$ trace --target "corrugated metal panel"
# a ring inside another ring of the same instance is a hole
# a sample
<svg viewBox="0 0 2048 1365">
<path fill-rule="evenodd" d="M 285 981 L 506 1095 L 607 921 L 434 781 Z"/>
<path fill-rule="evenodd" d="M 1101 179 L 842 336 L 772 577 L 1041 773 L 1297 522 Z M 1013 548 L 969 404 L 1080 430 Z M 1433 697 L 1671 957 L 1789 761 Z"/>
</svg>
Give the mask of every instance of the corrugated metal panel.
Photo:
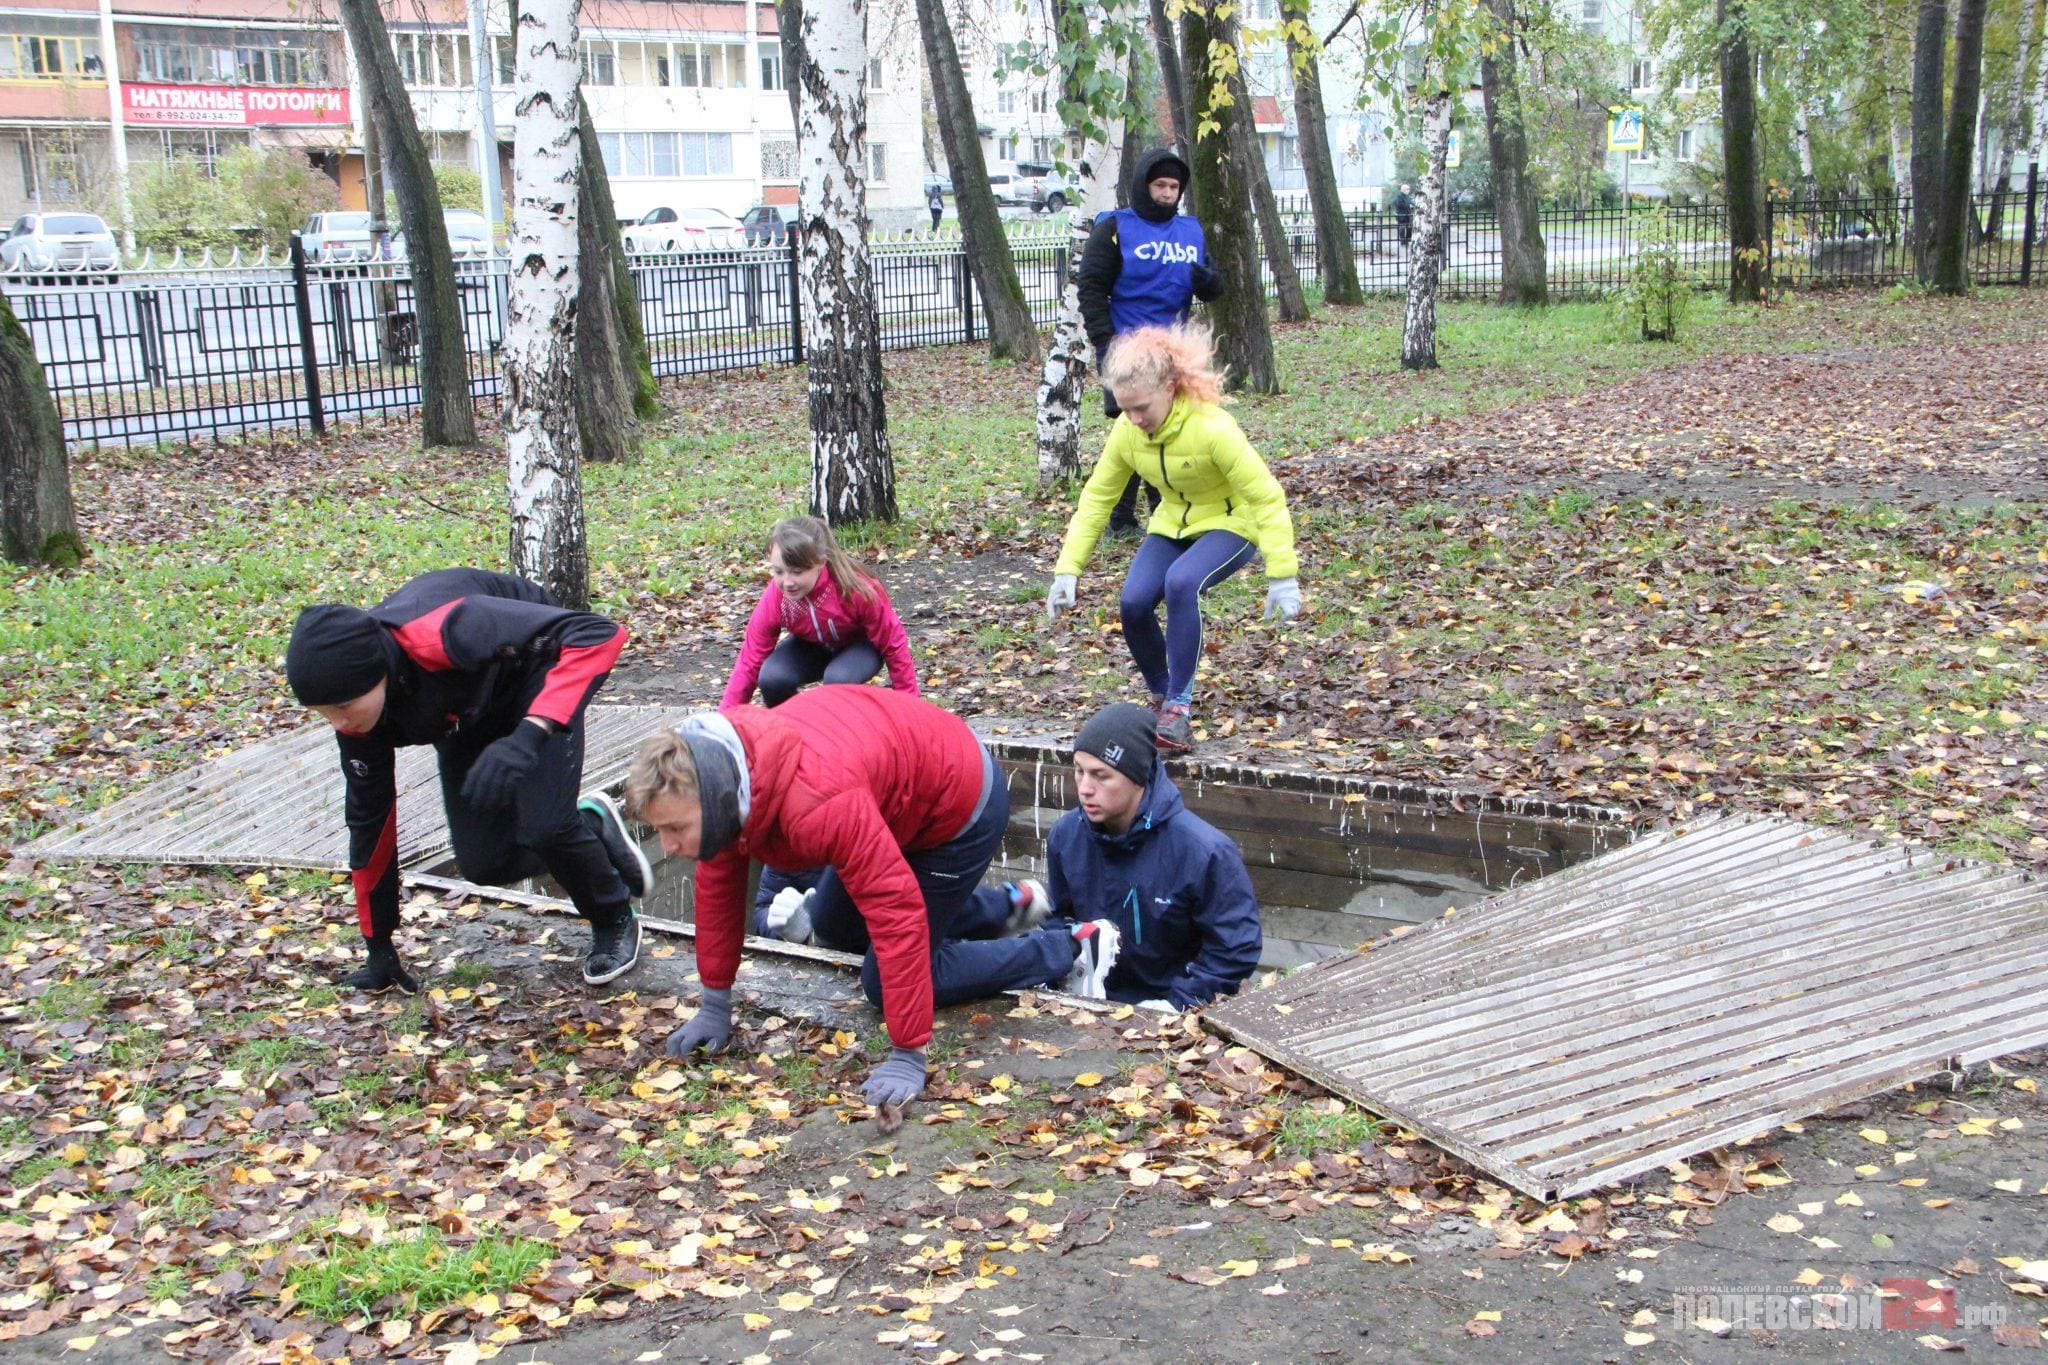
<svg viewBox="0 0 2048 1365">
<path fill-rule="evenodd" d="M 347 840 L 335 743 L 331 728 L 318 723 L 178 773 L 31 843 L 26 851 L 49 860 L 347 869 Z M 449 842 L 434 753 L 429 746 L 398 751 L 400 865 L 407 866 L 445 856 Z M 587 713 L 585 785 L 594 788 L 619 781 L 637 744 L 667 716 L 681 717 L 686 711 L 646 706 L 591 706 Z"/>
<path fill-rule="evenodd" d="M 2048 887 L 2023 873 L 1773 817 L 1728 817 L 1658 833 L 1361 952 L 1330 959 L 1206 1012 L 1211 1026 L 1379 1113 L 1398 1120 L 1514 1187 L 1546 1199 L 1567 1198 L 1910 1080 L 2048 1043 Z"/>
</svg>

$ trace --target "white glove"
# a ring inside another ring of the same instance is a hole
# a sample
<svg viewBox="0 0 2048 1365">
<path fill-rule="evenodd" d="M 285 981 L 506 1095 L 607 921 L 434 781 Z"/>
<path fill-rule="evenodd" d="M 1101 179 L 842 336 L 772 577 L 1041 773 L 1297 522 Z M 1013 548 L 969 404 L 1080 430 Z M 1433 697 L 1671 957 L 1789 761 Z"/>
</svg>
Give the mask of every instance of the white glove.
<svg viewBox="0 0 2048 1365">
<path fill-rule="evenodd" d="M 1180 1011 L 1170 1000 L 1162 998 L 1139 1002 L 1136 1008 L 1151 1010 L 1170 1015 L 1177 1015 Z"/>
<path fill-rule="evenodd" d="M 1062 606 L 1073 607 L 1076 602 L 1077 577 L 1073 575 L 1055 575 L 1046 599 L 1048 619 L 1056 619 Z"/>
<path fill-rule="evenodd" d="M 1297 578 L 1273 579 L 1269 584 L 1262 619 L 1271 620 L 1277 616 L 1284 621 L 1293 619 L 1299 615 L 1302 609 L 1302 599 Z"/>
<path fill-rule="evenodd" d="M 771 901 L 766 914 L 766 925 L 771 935 L 793 942 L 807 942 L 811 936 L 812 929 L 809 911 L 809 899 L 812 894 L 793 886 L 784 888 Z"/>
</svg>

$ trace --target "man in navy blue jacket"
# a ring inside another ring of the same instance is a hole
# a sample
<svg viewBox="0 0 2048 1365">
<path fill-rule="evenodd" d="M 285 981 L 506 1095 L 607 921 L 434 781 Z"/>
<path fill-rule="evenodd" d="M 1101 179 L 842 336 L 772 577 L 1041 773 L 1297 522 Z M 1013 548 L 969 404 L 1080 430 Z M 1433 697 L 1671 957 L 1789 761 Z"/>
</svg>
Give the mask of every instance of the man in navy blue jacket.
<svg viewBox="0 0 2048 1365">
<path fill-rule="evenodd" d="M 1049 894 L 1058 914 L 1078 921 L 1107 920 L 1115 926 L 1100 995 L 1108 999 L 1175 1011 L 1202 1006 L 1220 995 L 1233 995 L 1257 967 L 1263 940 L 1258 907 L 1241 854 L 1229 838 L 1184 808 L 1178 789 L 1156 760 L 1154 715 L 1145 707 L 1119 702 L 1090 717 L 1075 739 L 1074 773 L 1080 808 L 1062 815 L 1048 834 Z"/>
<path fill-rule="evenodd" d="M 421 574 L 370 610 L 330 604 L 307 607 L 298 616 L 286 657 L 287 678 L 297 698 L 335 727 L 343 772 L 352 882 L 369 961 L 343 984 L 370 991 L 418 989 L 392 946 L 400 915 L 395 749 L 429 743 L 435 746 L 454 856 L 466 879 L 500 886 L 547 871 L 593 927 L 584 978 L 595 985 L 619 977 L 637 961 L 641 929 L 630 900 L 645 893 L 650 869 L 609 799 L 599 796 L 577 803 L 584 756 L 584 711 L 625 644 L 626 630 L 602 616 L 559 608 L 539 585 L 506 574 L 459 568 Z"/>
<path fill-rule="evenodd" d="M 1170 326 L 1188 320 L 1194 300 L 1211 301 L 1221 295 L 1221 277 L 1210 265 L 1201 222 L 1179 210 L 1190 177 L 1187 162 L 1171 149 L 1157 148 L 1141 156 L 1131 175 L 1128 206 L 1099 215 L 1090 233 L 1076 279 L 1083 322 L 1099 368 L 1108 345 L 1117 336 L 1144 326 Z M 1141 481 L 1132 477 L 1112 514 L 1108 529 L 1111 535 L 1137 533 L 1136 500 Z M 1112 419 L 1121 413 L 1112 393 L 1104 388 L 1104 411 Z"/>
</svg>

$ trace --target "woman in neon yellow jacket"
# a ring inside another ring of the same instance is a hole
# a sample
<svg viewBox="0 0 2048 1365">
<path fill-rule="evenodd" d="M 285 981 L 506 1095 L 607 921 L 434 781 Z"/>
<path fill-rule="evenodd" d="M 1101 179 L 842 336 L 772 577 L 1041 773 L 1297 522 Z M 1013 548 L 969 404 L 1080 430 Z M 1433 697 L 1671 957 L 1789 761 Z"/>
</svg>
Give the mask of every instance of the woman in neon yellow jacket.
<svg viewBox="0 0 2048 1365">
<path fill-rule="evenodd" d="M 1160 747 L 1184 752 L 1192 747 L 1191 706 L 1193 681 L 1201 653 L 1200 595 L 1261 553 L 1269 582 L 1264 616 L 1292 619 L 1302 610 L 1292 525 L 1283 490 L 1220 401 L 1221 387 L 1206 330 L 1186 326 L 1138 328 L 1113 342 L 1103 364 L 1103 379 L 1122 409 L 1067 529 L 1047 600 L 1049 616 L 1076 602 L 1076 582 L 1129 476 L 1136 474 L 1161 495 L 1122 587 L 1120 607 L 1126 641 L 1151 694 Z M 1157 617 L 1162 600 L 1167 608 L 1164 632 Z"/>
</svg>

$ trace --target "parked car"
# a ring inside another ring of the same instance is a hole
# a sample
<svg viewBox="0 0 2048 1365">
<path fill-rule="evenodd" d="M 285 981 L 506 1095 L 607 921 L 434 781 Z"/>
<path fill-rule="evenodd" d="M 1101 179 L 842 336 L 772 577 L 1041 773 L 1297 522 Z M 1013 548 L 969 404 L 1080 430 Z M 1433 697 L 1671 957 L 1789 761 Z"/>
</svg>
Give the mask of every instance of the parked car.
<svg viewBox="0 0 2048 1365">
<path fill-rule="evenodd" d="M 986 178 L 994 199 L 999 207 L 1029 207 L 1029 184 L 1005 171 L 989 172 Z"/>
<path fill-rule="evenodd" d="M 650 211 L 622 234 L 627 252 L 663 253 L 713 249 L 728 249 L 741 244 L 744 234 L 740 221 L 719 209 L 659 207 Z"/>
<path fill-rule="evenodd" d="M 371 236 L 371 216 L 367 211 L 315 213 L 308 220 L 300 235 L 308 259 L 320 263 L 366 262 L 374 258 L 376 252 Z"/>
<path fill-rule="evenodd" d="M 495 248 L 490 224 L 483 214 L 471 210 L 444 209 L 444 224 L 452 254 L 458 267 L 479 265 L 490 258 Z M 407 259 L 406 235 L 402 229 L 391 238 L 390 256 L 394 259 Z"/>
<path fill-rule="evenodd" d="M 794 214 L 785 215 L 783 206 L 760 204 L 750 209 L 741 221 L 745 245 L 750 247 L 787 244 L 795 234 Z"/>
<path fill-rule="evenodd" d="M 1076 197 L 1074 187 L 1052 164 L 1041 162 L 1020 162 L 1016 164 L 1015 202 L 1038 211 L 1060 212 Z"/>
<path fill-rule="evenodd" d="M 0 246 L 0 270 L 12 272 L 49 271 L 75 274 L 88 271 L 115 271 L 119 265 L 119 248 L 104 219 L 91 213 L 60 212 L 23 215 L 15 221 Z"/>
</svg>

